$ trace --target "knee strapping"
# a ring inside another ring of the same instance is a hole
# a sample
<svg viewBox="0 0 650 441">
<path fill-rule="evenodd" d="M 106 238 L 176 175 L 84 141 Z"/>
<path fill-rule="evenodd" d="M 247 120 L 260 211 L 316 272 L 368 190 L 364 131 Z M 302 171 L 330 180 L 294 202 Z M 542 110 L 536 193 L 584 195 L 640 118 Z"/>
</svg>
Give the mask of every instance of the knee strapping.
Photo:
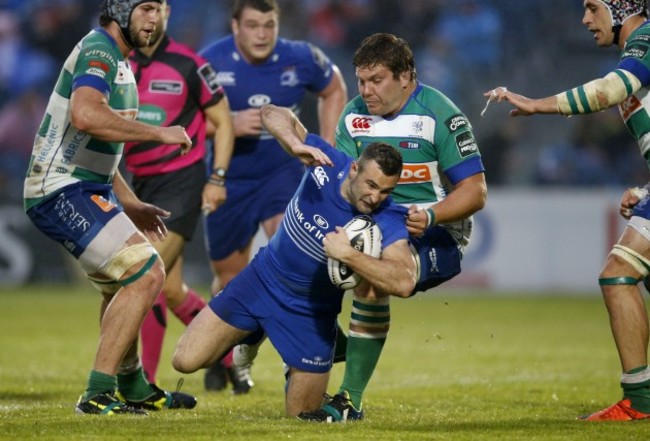
<svg viewBox="0 0 650 441">
<path fill-rule="evenodd" d="M 138 243 L 124 248 L 115 253 L 99 270 L 110 278 L 107 280 L 88 276 L 91 282 L 98 290 L 107 293 L 115 293 L 122 287 L 134 282 L 147 273 L 153 266 L 159 254 L 152 245 L 148 243 Z M 146 262 L 140 270 L 126 279 L 121 280 L 124 274 L 133 266 L 146 259 Z"/>
<path fill-rule="evenodd" d="M 628 276 L 605 278 L 600 278 L 599 283 L 601 286 L 606 285 L 636 285 L 641 280 L 646 278 L 650 273 L 650 261 L 637 252 L 630 248 L 617 244 L 613 248 L 610 254 L 617 256 L 626 262 L 640 274 L 639 278 Z"/>
</svg>

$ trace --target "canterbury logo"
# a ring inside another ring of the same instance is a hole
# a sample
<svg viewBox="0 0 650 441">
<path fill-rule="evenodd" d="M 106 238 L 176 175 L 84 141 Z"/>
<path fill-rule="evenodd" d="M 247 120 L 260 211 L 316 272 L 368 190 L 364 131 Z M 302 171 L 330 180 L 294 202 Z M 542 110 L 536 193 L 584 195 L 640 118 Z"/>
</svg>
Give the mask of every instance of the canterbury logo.
<svg viewBox="0 0 650 441">
<path fill-rule="evenodd" d="M 364 117 L 357 117 L 352 120 L 352 127 L 356 129 L 369 129 L 371 128 L 371 124 L 372 118 Z"/>
<path fill-rule="evenodd" d="M 329 177 L 327 176 L 326 172 L 323 168 L 319 166 L 314 169 L 313 175 L 317 182 L 318 182 L 319 186 L 323 186 L 325 183 L 329 181 Z"/>
<path fill-rule="evenodd" d="M 114 207 L 115 209 L 115 205 L 101 196 L 97 195 L 91 195 L 91 200 L 97 204 L 104 212 L 110 212 Z"/>
</svg>

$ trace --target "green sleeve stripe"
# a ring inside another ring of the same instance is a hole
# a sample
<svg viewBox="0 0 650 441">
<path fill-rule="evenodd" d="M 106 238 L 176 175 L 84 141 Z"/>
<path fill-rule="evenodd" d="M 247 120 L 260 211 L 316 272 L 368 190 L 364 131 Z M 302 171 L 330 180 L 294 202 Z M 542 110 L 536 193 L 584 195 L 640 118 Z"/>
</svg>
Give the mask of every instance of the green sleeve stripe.
<svg viewBox="0 0 650 441">
<path fill-rule="evenodd" d="M 626 94 L 629 96 L 632 92 L 633 91 L 632 86 L 627 76 L 620 71 L 622 70 L 617 69 L 613 71 L 616 74 L 620 77 L 624 84 L 626 89 Z"/>
<path fill-rule="evenodd" d="M 576 88 L 579 96 L 580 102 L 583 108 L 583 113 L 592 113 L 593 111 L 590 106 L 588 100 L 586 93 L 584 89 L 584 86 L 580 86 Z"/>
<path fill-rule="evenodd" d="M 570 105 L 572 115 L 573 114 L 578 114 L 580 113 L 575 99 L 573 95 L 573 92 L 574 91 L 570 90 L 566 92 L 566 93 L 569 105 Z"/>
</svg>

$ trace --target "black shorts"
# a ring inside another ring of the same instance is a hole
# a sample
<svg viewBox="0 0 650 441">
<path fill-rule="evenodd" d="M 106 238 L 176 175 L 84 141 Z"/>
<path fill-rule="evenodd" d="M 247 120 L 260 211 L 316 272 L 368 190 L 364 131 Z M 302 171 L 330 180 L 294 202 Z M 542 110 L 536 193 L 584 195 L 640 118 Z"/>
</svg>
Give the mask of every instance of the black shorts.
<svg viewBox="0 0 650 441">
<path fill-rule="evenodd" d="M 134 177 L 132 182 L 135 194 L 143 201 L 157 206 L 171 212 L 171 216 L 163 221 L 168 229 L 182 236 L 187 241 L 191 240 L 196 229 L 197 223 L 201 212 L 202 194 L 207 179 L 205 166 L 202 160 L 187 167 L 168 173 L 142 177 Z"/>
</svg>

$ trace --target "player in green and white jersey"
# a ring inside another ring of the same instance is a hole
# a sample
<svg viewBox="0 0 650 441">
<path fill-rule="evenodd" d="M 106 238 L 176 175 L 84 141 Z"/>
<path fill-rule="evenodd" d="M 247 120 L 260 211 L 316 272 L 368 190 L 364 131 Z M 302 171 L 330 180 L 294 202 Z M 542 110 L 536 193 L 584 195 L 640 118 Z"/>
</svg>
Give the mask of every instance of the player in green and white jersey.
<svg viewBox="0 0 650 441">
<path fill-rule="evenodd" d="M 584 0 L 585 11 L 582 22 L 588 29 L 599 47 L 617 46 L 622 50 L 617 67 L 603 77 L 556 95 L 540 99 L 531 99 L 509 91 L 504 87 L 498 87 L 485 93 L 489 101 L 506 101 L 515 106 L 510 116 L 524 116 L 536 114 L 557 114 L 568 115 L 592 113 L 617 106 L 628 129 L 639 145 L 641 155 L 650 167 L 650 58 L 650 27 L 646 0 Z M 612 330 L 622 368 L 621 384 L 623 391 L 622 399 L 610 407 L 582 418 L 591 421 L 626 421 L 650 418 L 650 368 L 648 364 L 649 320 L 638 282 L 648 279 L 650 272 L 650 201 L 647 184 L 644 189 L 634 188 L 626 191 L 621 202 L 621 213 L 629 222 L 618 242 L 610 253 L 600 274 L 599 282 L 608 311 Z"/>
<path fill-rule="evenodd" d="M 161 288 L 165 276 L 164 267 L 155 249 L 148 240 L 162 239 L 167 232 L 160 217 L 170 214 L 160 208 L 141 202 L 128 187 L 117 169 L 125 141 L 150 141 L 168 144 L 182 144 L 187 151 L 193 145 L 183 127 L 158 127 L 135 121 L 138 105 L 136 84 L 126 58 L 133 47 L 146 47 L 156 24 L 162 1 L 124 0 L 104 0 L 100 20 L 101 27 L 92 31 L 77 44 L 63 66 L 36 138 L 24 188 L 24 201 L 27 214 L 38 229 L 61 244 L 75 257 L 95 288 L 102 293 L 100 337 L 93 368 L 85 391 L 76 406 L 76 413 L 113 414 L 145 414 L 144 408 L 153 410 L 177 407 L 193 407 L 197 400 L 185 394 L 166 392 L 147 382 L 143 374 L 137 351 L 137 335 L 143 319 Z"/>
<path fill-rule="evenodd" d="M 484 207 L 487 192 L 482 161 L 469 121 L 452 101 L 439 91 L 418 82 L 412 51 L 406 41 L 391 34 L 381 33 L 366 38 L 355 53 L 353 62 L 358 80 L 359 95 L 347 104 L 339 120 L 336 139 L 336 148 L 357 159 L 365 147 L 374 142 L 383 142 L 391 145 L 401 152 L 404 162 L 401 178 L 393 194 L 394 200 L 410 208 L 406 222 L 411 238 L 412 251 L 420 269 L 414 294 L 434 287 L 460 274 L 462 255 L 471 235 L 473 214 Z M 301 419 L 320 421 L 341 421 L 364 418 L 361 403 L 363 393 L 379 359 L 390 325 L 389 297 L 375 288 L 364 285 L 371 293 L 355 291 L 352 314 L 347 342 L 345 376 L 337 394 L 321 410 L 300 414 Z M 341 355 L 345 340 L 338 339 L 337 354 Z"/>
</svg>

